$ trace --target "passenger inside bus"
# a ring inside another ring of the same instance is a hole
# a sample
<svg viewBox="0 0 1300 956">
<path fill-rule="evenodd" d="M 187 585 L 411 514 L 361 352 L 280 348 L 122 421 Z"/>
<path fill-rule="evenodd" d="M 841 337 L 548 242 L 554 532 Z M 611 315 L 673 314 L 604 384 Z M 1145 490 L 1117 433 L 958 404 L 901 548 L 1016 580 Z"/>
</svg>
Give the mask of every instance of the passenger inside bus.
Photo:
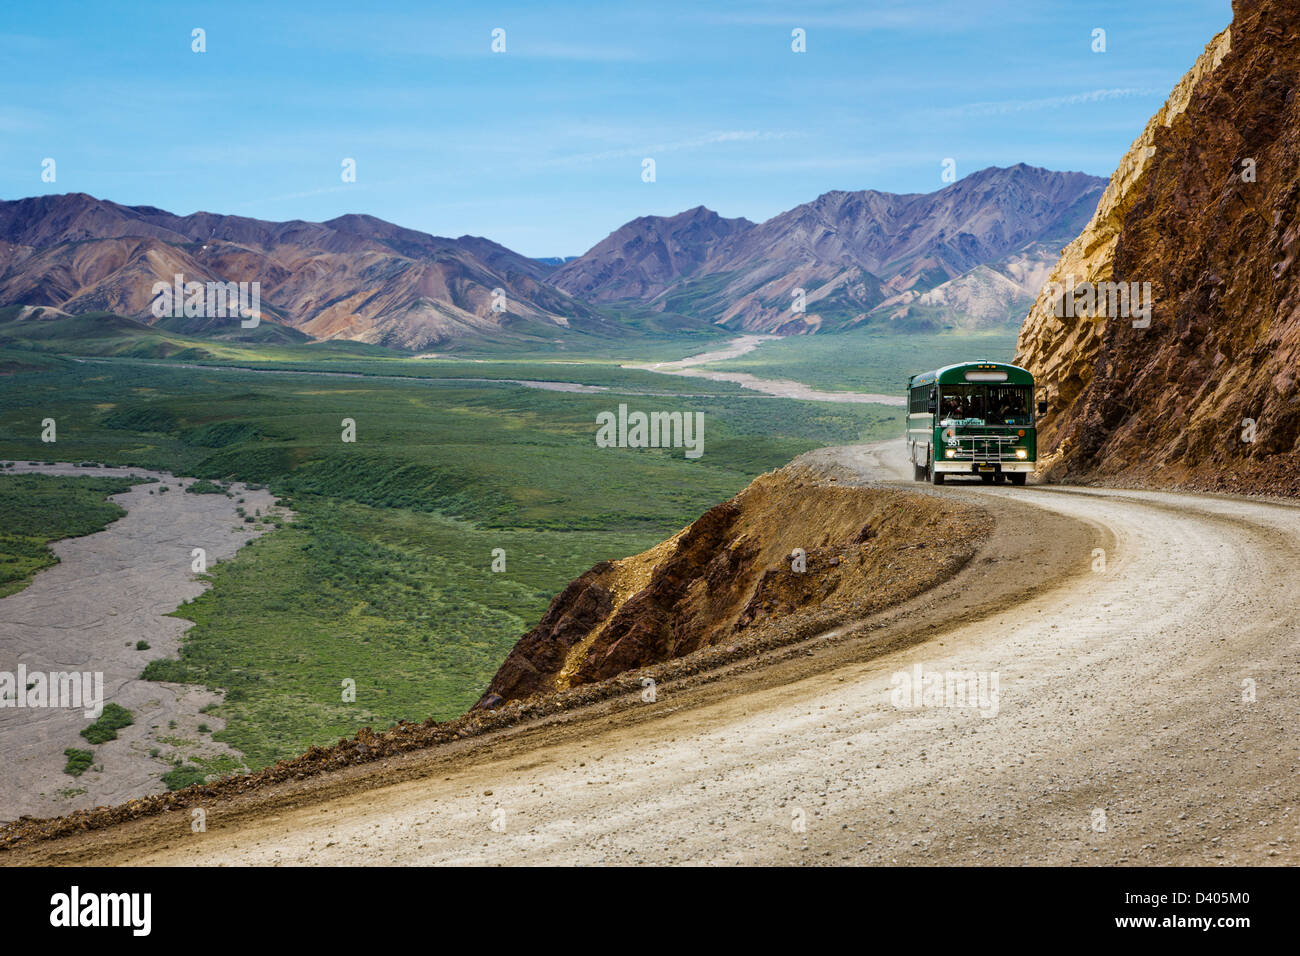
<svg viewBox="0 0 1300 956">
<path fill-rule="evenodd" d="M 990 407 L 997 410 L 994 421 L 1003 424 L 1013 425 L 1018 424 L 1028 424 L 1032 421 L 1029 409 L 1031 390 L 1021 386 L 1009 386 L 990 390 Z"/>
<path fill-rule="evenodd" d="M 951 421 L 977 421 L 988 424 L 1009 425 L 1025 425 L 1033 423 L 1030 409 L 1031 389 L 1023 386 L 1011 386 L 989 387 L 973 385 L 959 385 L 944 388 L 939 398 L 941 420 Z"/>
<path fill-rule="evenodd" d="M 943 418 L 947 420 L 960 421 L 971 419 L 983 419 L 985 402 L 983 396 L 977 393 L 964 396 L 945 396 L 943 403 Z"/>
</svg>

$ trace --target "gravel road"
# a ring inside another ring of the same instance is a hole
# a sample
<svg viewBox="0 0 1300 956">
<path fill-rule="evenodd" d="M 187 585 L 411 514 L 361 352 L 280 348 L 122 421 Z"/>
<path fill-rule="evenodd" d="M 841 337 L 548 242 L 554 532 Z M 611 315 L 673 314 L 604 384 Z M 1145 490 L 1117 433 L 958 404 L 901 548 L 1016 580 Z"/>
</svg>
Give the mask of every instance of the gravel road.
<svg viewBox="0 0 1300 956">
<path fill-rule="evenodd" d="M 1000 530 L 950 585 L 865 630 L 815 639 L 795 656 L 694 687 L 662 686 L 654 703 L 635 701 L 458 747 L 449 747 L 209 810 L 208 833 L 193 835 L 179 813 L 40 846 L 12 861 L 207 864 L 585 864 L 612 863 L 784 864 L 1293 864 L 1300 807 L 1300 641 L 1297 621 L 1300 512 L 1294 505 L 1221 497 L 1053 487 L 1005 488 L 951 484 L 927 493 L 968 496 L 994 511 Z M 897 705 L 898 674 L 978 675 L 998 693 L 982 707 Z M 804 457 L 845 481 L 893 480 L 907 467 L 900 444 L 822 450 Z"/>
</svg>

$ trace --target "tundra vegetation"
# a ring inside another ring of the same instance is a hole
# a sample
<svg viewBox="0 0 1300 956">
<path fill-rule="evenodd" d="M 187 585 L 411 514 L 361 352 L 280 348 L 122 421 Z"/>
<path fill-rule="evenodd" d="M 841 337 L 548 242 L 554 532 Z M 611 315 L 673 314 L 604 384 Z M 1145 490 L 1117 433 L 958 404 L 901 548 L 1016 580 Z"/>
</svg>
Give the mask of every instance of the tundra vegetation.
<svg viewBox="0 0 1300 956">
<path fill-rule="evenodd" d="M 92 766 L 94 757 L 93 751 L 76 748 L 66 748 L 63 755 L 67 758 L 63 773 L 73 776 L 79 776 Z"/>
<path fill-rule="evenodd" d="M 133 713 L 120 705 L 110 702 L 105 705 L 102 713 L 96 721 L 81 731 L 81 735 L 90 743 L 96 745 L 117 739 L 117 731 L 134 723 Z"/>
<path fill-rule="evenodd" d="M 61 538 L 81 536 L 99 531 L 125 514 L 123 509 L 106 499 L 110 496 L 127 491 L 134 482 L 124 478 L 92 477 L 58 478 L 38 475 L 5 474 L 0 482 L 0 598 L 22 590 L 37 571 L 57 563 L 58 559 L 47 545 Z"/>
</svg>

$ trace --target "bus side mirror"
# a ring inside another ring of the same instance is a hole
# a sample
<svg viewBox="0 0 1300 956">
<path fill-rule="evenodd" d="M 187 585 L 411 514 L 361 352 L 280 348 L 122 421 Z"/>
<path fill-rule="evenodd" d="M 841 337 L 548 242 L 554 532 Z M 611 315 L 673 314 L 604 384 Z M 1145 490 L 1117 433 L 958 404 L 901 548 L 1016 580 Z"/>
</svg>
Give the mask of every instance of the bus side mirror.
<svg viewBox="0 0 1300 956">
<path fill-rule="evenodd" d="M 930 399 L 927 405 L 927 412 L 930 414 L 935 414 L 937 411 L 937 401 L 934 399 Z"/>
<path fill-rule="evenodd" d="M 1048 403 L 1045 401 L 1039 401 L 1037 405 L 1037 411 L 1038 415 L 1045 415 L 1048 410 Z"/>
</svg>

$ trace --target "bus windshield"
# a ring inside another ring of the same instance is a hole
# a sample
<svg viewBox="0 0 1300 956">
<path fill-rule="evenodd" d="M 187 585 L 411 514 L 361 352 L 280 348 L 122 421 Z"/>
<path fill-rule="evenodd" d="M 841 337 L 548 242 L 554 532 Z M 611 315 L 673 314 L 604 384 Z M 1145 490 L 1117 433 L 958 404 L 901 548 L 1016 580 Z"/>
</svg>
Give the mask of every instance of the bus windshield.
<svg viewBox="0 0 1300 956">
<path fill-rule="evenodd" d="M 952 421 L 976 420 L 985 425 L 1032 425 L 1031 410 L 1031 386 L 1007 385 L 944 385 L 941 389 L 939 408 L 941 420 Z"/>
</svg>

